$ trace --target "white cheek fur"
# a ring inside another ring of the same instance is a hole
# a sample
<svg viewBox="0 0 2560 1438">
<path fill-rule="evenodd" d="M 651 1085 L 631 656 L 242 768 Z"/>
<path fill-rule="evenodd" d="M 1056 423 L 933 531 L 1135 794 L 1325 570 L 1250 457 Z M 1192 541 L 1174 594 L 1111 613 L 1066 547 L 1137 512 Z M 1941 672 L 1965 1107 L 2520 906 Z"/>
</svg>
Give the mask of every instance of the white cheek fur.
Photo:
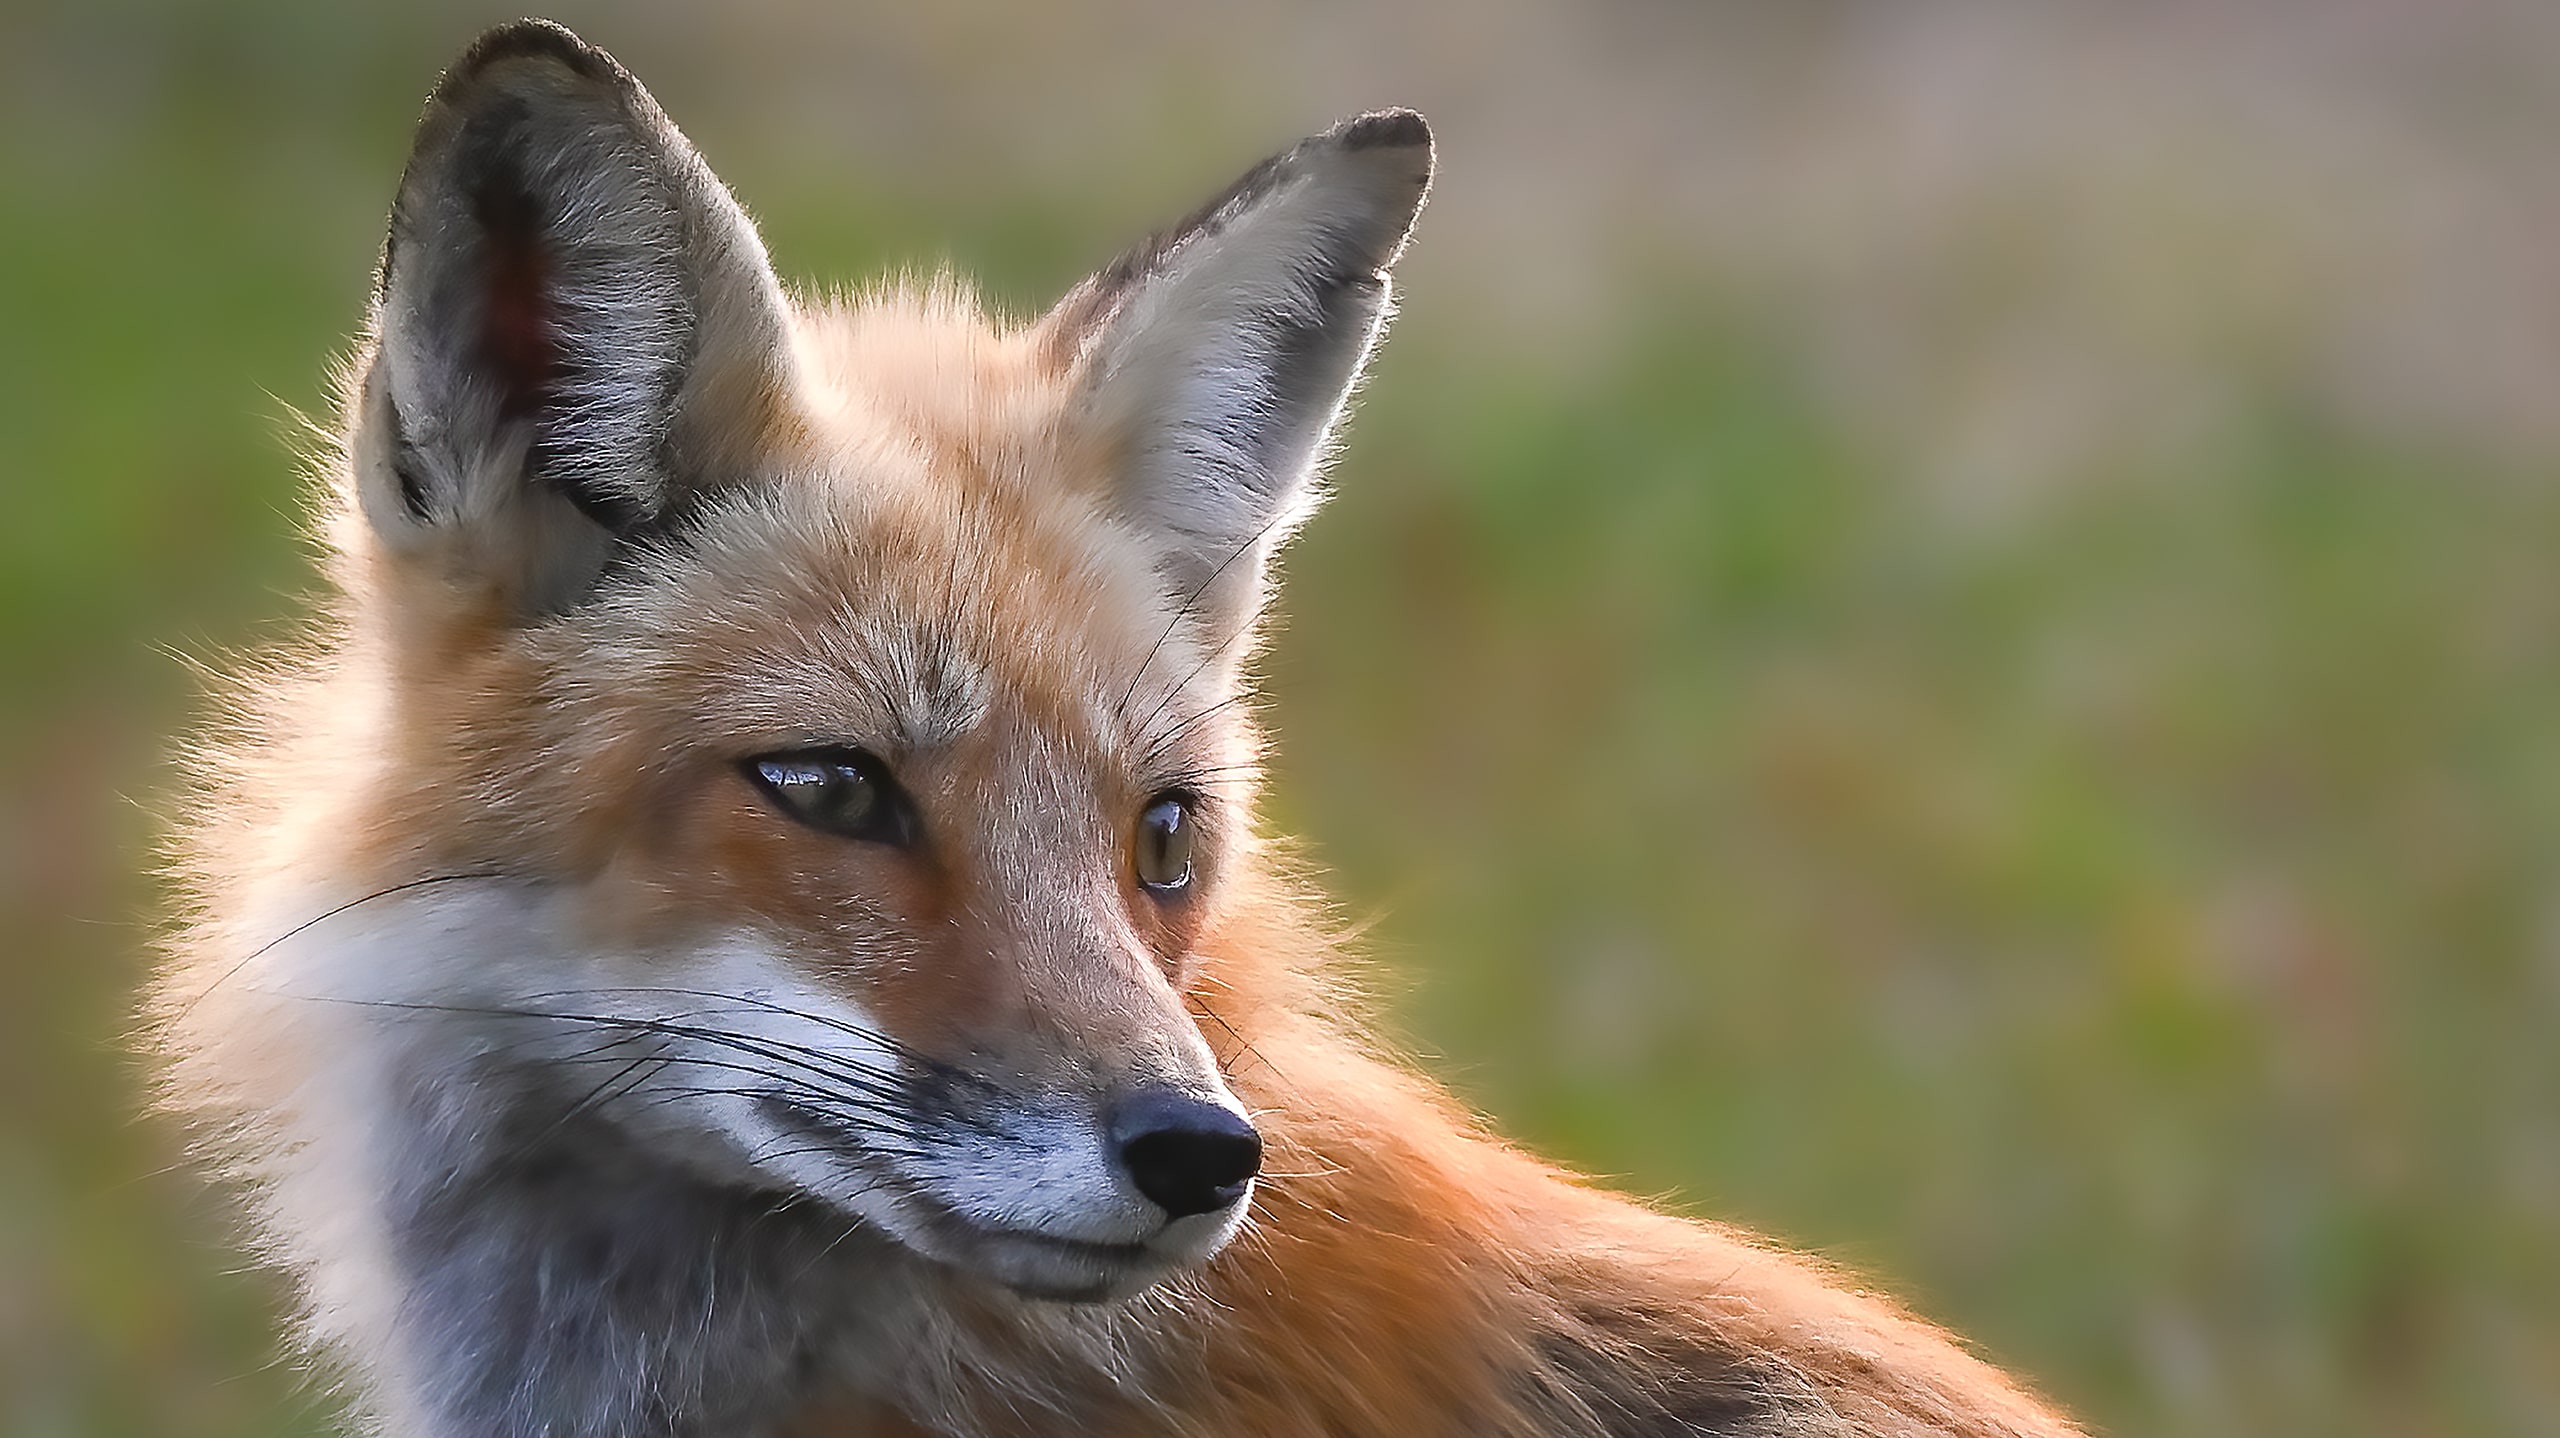
<svg viewBox="0 0 2560 1438">
<path fill-rule="evenodd" d="M 378 1355 L 378 1400 L 392 1413 L 435 1392 L 437 1379 L 398 1356 L 436 1348 L 417 1332 L 416 1212 L 564 1131 L 563 1108 L 608 1124 L 625 1156 L 577 1179 L 579 1197 L 519 1194 L 504 1211 L 472 1210 L 477 1261 L 511 1265 L 570 1202 L 581 1223 L 621 1202 L 635 1215 L 668 1202 L 666 1185 L 708 1184 L 698 1192 L 805 1194 L 845 1217 L 792 1271 L 823 1273 L 817 1259 L 872 1253 L 871 1322 L 895 1323 L 892 1298 L 913 1289 L 877 1256 L 882 1243 L 1034 1291 L 1128 1294 L 1208 1257 L 1235 1235 L 1249 1206 L 1169 1223 L 1119 1173 L 1098 1120 L 1075 1100 L 1017 1096 L 984 1122 L 924 1140 L 893 1102 L 896 1049 L 857 1002 L 809 983 L 771 943 L 743 930 L 679 955 L 632 955 L 583 946 L 552 891 L 506 879 L 460 879 L 362 901 L 294 934 L 294 927 L 343 899 L 283 893 L 258 918 L 288 933 L 203 997 L 200 1033 L 219 1037 L 212 1063 L 277 1072 L 283 1086 L 260 1097 L 261 1129 L 234 1136 L 234 1150 L 256 1189 L 276 1255 L 312 1276 L 305 1321 L 312 1339 Z M 858 1093 L 877 1146 L 867 1153 L 787 1129 L 756 1097 L 797 1087 Z M 578 1298 L 554 1288 L 545 1303 L 614 1304 L 609 1288 Z M 563 1155 L 576 1166 L 596 1159 L 592 1145 Z M 745 1213 L 746 1233 L 770 1232 L 770 1221 Z M 651 1191 L 620 1196 L 626 1172 Z"/>
</svg>

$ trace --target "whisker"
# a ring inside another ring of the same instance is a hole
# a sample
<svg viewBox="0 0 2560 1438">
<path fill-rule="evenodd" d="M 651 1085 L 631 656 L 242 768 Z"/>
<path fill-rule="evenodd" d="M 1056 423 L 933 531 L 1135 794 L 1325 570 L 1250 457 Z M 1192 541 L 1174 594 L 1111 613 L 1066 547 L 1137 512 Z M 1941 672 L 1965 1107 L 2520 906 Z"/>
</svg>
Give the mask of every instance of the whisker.
<svg viewBox="0 0 2560 1438">
<path fill-rule="evenodd" d="M 697 1055 L 658 1055 L 660 1064 L 744 1075 L 773 1086 L 768 1091 L 742 1088 L 702 1088 L 689 1091 L 699 1094 L 732 1094 L 745 1097 L 766 1096 L 785 1101 L 832 1104 L 848 1112 L 862 1112 L 904 1118 L 912 1112 L 912 1106 L 898 1097 L 851 1093 L 815 1084 L 804 1077 L 734 1061 Z M 656 1086 L 658 1092 L 687 1092 L 678 1085 Z"/>
<path fill-rule="evenodd" d="M 1190 997 L 1192 1004 L 1213 1021 L 1249 1055 L 1277 1078 L 1286 1079 L 1261 1051 L 1233 1025 L 1208 1004 L 1204 997 L 1195 991 Z"/>
<path fill-rule="evenodd" d="M 741 1007 L 809 1021 L 881 1047 L 918 1064 L 945 1067 L 890 1034 L 831 1015 L 803 1010 L 755 995 L 722 993 L 670 986 L 619 986 L 589 988 L 528 996 L 535 999 L 604 994 L 662 994 L 710 1000 L 718 1004 Z M 717 1009 L 691 1011 L 696 1015 L 710 1013 Z"/>
<path fill-rule="evenodd" d="M 178 1012 L 177 1019 L 183 1021 L 208 997 L 265 954 L 319 925 L 365 904 L 432 886 L 465 881 L 507 879 L 515 876 L 501 871 L 477 871 L 464 873 L 432 876 L 401 882 L 331 907 L 257 946 L 184 1004 Z"/>
<path fill-rule="evenodd" d="M 768 1164 L 801 1157 L 818 1156 L 845 1158 L 851 1157 L 842 1147 L 823 1143 L 807 1143 L 799 1146 L 778 1148 L 767 1146 L 757 1148 L 746 1155 L 749 1163 Z M 923 1151 L 882 1147 L 865 1143 L 858 1151 L 862 1156 L 884 1156 L 913 1159 L 930 1156 Z"/>
<path fill-rule="evenodd" d="M 845 1116 L 866 1115 L 903 1124 L 912 1116 L 909 1106 L 880 1100 L 845 1096 L 808 1085 L 805 1081 L 743 1065 L 708 1060 L 664 1058 L 657 1060 L 662 1068 L 679 1064 L 735 1073 L 771 1084 L 770 1088 L 651 1082 L 637 1101 L 647 1107 L 679 1099 L 709 1097 L 766 1098 L 810 1108 L 825 1105 Z"/>
<path fill-rule="evenodd" d="M 1217 567 L 1185 596 L 1174 615 L 1152 646 L 1115 709 L 1115 717 L 1125 720 L 1128 708 L 1138 686 L 1172 634 L 1190 616 L 1207 593 L 1238 559 L 1261 544 L 1286 517 L 1286 507 L 1276 514 L 1241 544 L 1229 552 Z"/>
<path fill-rule="evenodd" d="M 1250 704 L 1253 697 L 1249 692 L 1240 691 L 1177 722 L 1152 739 L 1146 741 L 1139 758 L 1140 765 L 1152 762 L 1182 736 L 1212 718 L 1230 709 Z"/>
<path fill-rule="evenodd" d="M 785 1063 L 885 1099 L 904 1098 L 902 1091 L 883 1082 L 889 1076 L 882 1070 L 858 1064 L 839 1055 L 780 1040 L 766 1040 L 678 1021 L 614 1015 L 597 1015 L 493 1005 L 454 1005 L 423 1002 L 306 995 L 307 1000 L 407 1012 L 444 1013 L 579 1023 L 703 1041 L 740 1052 Z"/>
<path fill-rule="evenodd" d="M 1173 785 L 1185 785 L 1204 788 L 1225 781 L 1234 776 L 1252 776 L 1263 768 L 1258 762 L 1248 761 L 1234 764 L 1192 767 L 1183 768 L 1167 776 Z"/>
<path fill-rule="evenodd" d="M 1273 1184 L 1291 1181 L 1309 1181 L 1338 1176 L 1348 1171 L 1341 1167 L 1335 1166 L 1321 1169 L 1302 1171 L 1275 1171 L 1265 1170 L 1256 1175 L 1256 1183 Z"/>
<path fill-rule="evenodd" d="M 1254 631 L 1259 621 L 1259 612 L 1248 610 L 1244 619 L 1224 640 L 1204 654 L 1196 665 L 1169 689 L 1157 706 L 1137 728 L 1142 735 L 1152 730 L 1156 722 L 1202 672 L 1225 656 L 1228 651 Z M 1238 551 L 1221 564 L 1219 574 L 1243 551 Z M 1231 703 L 1250 691 L 1241 691 L 1223 703 Z M 1280 517 L 1276 515 L 1271 524 L 1278 523 Z M 1259 542 L 1260 534 L 1248 545 Z M 1271 525 L 1266 525 L 1263 533 L 1267 533 Z"/>
<path fill-rule="evenodd" d="M 653 1063 L 663 1066 L 666 1060 L 650 1055 L 644 1055 L 627 1063 L 562 1112 L 545 1128 L 525 1141 L 523 1147 L 531 1149 L 560 1131 L 582 1114 L 606 1100 L 607 1094 Z"/>
</svg>

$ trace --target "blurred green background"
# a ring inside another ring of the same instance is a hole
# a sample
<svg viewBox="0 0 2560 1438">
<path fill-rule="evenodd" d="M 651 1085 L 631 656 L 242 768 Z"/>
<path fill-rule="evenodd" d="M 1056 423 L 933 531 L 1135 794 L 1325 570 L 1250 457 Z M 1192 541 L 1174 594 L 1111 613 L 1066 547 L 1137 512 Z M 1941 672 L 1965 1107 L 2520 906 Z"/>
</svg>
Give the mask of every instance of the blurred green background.
<svg viewBox="0 0 2560 1438">
<path fill-rule="evenodd" d="M 1392 1023 L 1510 1133 L 1636 1190 L 1756 1225 L 1873 1273 L 2113 1434 L 2493 1435 L 2560 1432 L 2560 206 L 2560 12 L 2523 0 L 2275 0 L 2259 5 L 1419 3 L 866 6 L 735 0 L 563 8 L 644 77 L 761 219 L 785 275 L 819 286 L 950 260 L 1024 312 L 1281 141 L 1382 102 L 1431 113 L 1446 168 L 1330 509 L 1292 555 L 1287 625 L 1269 659 L 1280 744 L 1276 805 L 1372 927 Z M 328 1411 L 276 1357 L 276 1285 L 248 1268 L 166 1130 L 135 1118 L 140 1077 L 122 1042 L 155 900 L 144 857 L 193 699 L 184 662 L 271 633 L 308 593 L 290 431 L 361 309 L 381 219 L 421 95 L 494 7 L 20 2 L 0 12 L 0 1432 L 23 1437 L 322 1432 Z"/>
</svg>

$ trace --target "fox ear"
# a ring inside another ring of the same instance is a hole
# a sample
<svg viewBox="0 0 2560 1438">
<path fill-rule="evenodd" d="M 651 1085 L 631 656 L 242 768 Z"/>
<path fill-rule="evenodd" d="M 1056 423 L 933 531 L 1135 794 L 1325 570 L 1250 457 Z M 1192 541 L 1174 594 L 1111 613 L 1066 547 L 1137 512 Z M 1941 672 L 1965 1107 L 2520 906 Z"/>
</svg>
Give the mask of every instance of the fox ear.
<svg viewBox="0 0 2560 1438">
<path fill-rule="evenodd" d="M 1078 388 L 1080 430 L 1097 441 L 1112 471 L 1116 507 L 1158 543 L 1162 568 L 1176 597 L 1215 626 L 1217 643 L 1240 635 L 1260 610 L 1270 557 L 1314 507 L 1327 439 L 1391 310 L 1390 274 L 1426 195 L 1434 165 L 1430 130 L 1419 114 L 1396 109 L 1359 116 L 1266 161 L 1180 226 L 1125 256 L 1070 294 L 1042 323 Z"/>
<path fill-rule="evenodd" d="M 717 479 L 752 460 L 749 444 L 788 400 L 788 310 L 751 223 L 642 87 L 608 56 L 549 22 L 522 21 L 488 32 L 464 54 L 431 96 L 392 213 L 376 297 L 373 350 L 358 399 L 354 459 L 362 510 L 389 551 L 424 558 L 459 583 L 491 586 L 522 616 L 554 612 L 580 599 L 623 540 L 676 521 Z"/>
</svg>

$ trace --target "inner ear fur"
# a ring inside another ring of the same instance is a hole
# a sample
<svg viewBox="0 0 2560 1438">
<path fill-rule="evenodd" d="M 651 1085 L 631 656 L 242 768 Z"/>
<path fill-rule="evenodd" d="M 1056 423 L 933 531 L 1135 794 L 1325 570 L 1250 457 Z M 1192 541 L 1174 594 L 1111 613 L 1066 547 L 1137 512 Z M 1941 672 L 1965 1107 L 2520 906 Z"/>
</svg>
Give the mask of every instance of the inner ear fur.
<svg viewBox="0 0 2560 1438">
<path fill-rule="evenodd" d="M 1044 321 L 1045 340 L 1076 386 L 1078 421 L 1108 459 L 1114 507 L 1153 542 L 1170 590 L 1216 629 L 1213 643 L 1240 639 L 1262 606 L 1269 560 L 1315 505 L 1327 443 L 1392 308 L 1392 271 L 1426 197 L 1434 167 L 1429 125 L 1412 110 L 1388 110 L 1352 118 L 1261 163 L 1178 226 L 1134 249 L 1070 293 Z"/>
<path fill-rule="evenodd" d="M 371 358 L 359 393 L 355 452 L 361 503 L 374 531 L 395 553 L 441 555 L 455 579 L 495 585 L 529 616 L 574 604 L 625 540 L 669 525 L 752 460 L 756 437 L 781 415 L 789 390 L 788 309 L 751 222 L 645 90 L 609 56 L 549 22 L 523 21 L 488 32 L 452 67 L 430 98 L 395 200 L 377 286 Z"/>
</svg>

